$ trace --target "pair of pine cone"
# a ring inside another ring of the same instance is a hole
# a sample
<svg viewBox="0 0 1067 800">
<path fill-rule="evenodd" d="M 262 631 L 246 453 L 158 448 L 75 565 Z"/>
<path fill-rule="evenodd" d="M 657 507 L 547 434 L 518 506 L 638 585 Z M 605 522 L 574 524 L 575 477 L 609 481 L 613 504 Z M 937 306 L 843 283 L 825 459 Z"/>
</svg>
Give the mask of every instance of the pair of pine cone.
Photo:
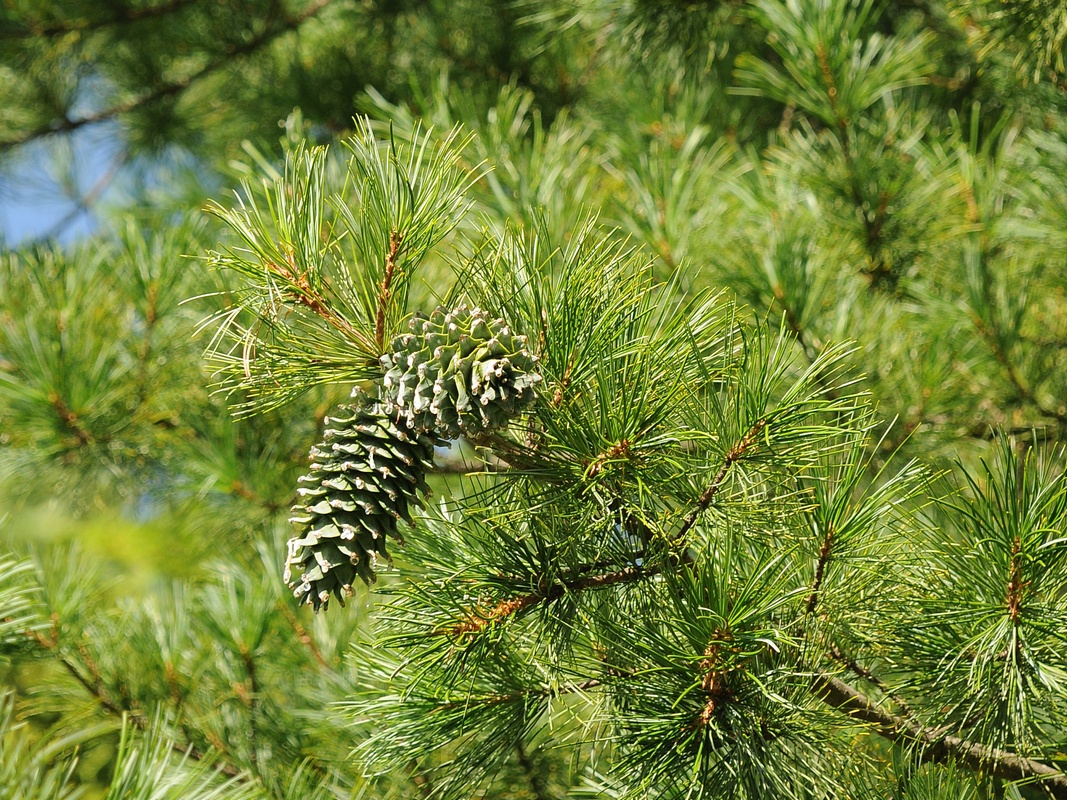
<svg viewBox="0 0 1067 800">
<path fill-rule="evenodd" d="M 421 507 L 421 495 L 429 494 L 424 475 L 432 466 L 435 446 L 463 435 L 475 435 L 506 426 L 535 399 L 537 358 L 527 350 L 525 337 L 513 335 L 503 320 L 490 320 L 483 311 L 463 305 L 450 312 L 438 307 L 429 317 L 418 315 L 410 323 L 411 332 L 394 338 L 390 352 L 380 358 L 385 371 L 376 399 L 358 389 L 352 394 L 357 402 L 340 407 L 340 413 L 327 419 L 324 440 L 311 450 L 310 473 L 300 478 L 299 500 L 291 520 L 303 533 L 289 540 L 284 577 L 300 602 L 326 608 L 332 595 L 343 605 L 357 576 L 369 584 L 375 580 L 378 560 L 388 561 L 387 538 L 403 541 L 398 528 L 399 519 L 412 524 L 411 509 Z M 293 577 L 293 566 L 300 569 L 300 577 Z"/>
</svg>

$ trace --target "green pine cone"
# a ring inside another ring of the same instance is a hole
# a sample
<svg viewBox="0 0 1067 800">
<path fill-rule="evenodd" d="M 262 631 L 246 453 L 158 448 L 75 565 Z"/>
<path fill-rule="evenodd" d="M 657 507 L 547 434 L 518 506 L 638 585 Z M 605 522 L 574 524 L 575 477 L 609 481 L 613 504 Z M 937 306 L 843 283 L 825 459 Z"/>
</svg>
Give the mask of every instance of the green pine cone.
<svg viewBox="0 0 1067 800">
<path fill-rule="evenodd" d="M 300 478 L 300 502 L 294 506 L 290 521 L 304 532 L 289 540 L 284 577 L 296 597 L 317 609 L 327 606 L 331 593 L 343 605 L 357 576 L 367 583 L 375 582 L 378 557 L 389 560 L 385 539 L 393 536 L 402 542 L 397 523 L 401 519 L 411 523 L 410 509 L 421 505 L 418 493 L 429 494 L 423 475 L 432 466 L 435 438 L 425 433 L 413 431 L 405 418 L 388 414 L 378 403 L 366 403 L 341 406 L 337 416 L 328 418 L 324 441 L 311 449 L 310 473 Z M 300 568 L 301 576 L 293 578 L 292 566 Z"/>
<path fill-rule="evenodd" d="M 504 427 L 536 398 L 534 387 L 542 379 L 534 370 L 538 359 L 526 349 L 526 337 L 513 335 L 502 319 L 490 320 L 482 310 L 461 305 L 450 313 L 439 307 L 428 317 L 417 315 L 411 322 L 411 332 L 394 338 L 391 352 L 380 359 L 386 369 L 381 396 L 382 404 L 417 430 L 435 431 L 439 436 L 450 439 Z"/>
</svg>

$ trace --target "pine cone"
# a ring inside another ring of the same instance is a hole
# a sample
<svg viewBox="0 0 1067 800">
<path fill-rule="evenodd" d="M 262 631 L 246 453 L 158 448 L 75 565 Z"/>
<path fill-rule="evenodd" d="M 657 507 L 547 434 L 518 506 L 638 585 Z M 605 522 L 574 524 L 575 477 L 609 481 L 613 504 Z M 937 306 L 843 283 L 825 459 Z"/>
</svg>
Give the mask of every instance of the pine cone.
<svg viewBox="0 0 1067 800">
<path fill-rule="evenodd" d="M 503 320 L 489 320 L 485 312 L 462 305 L 449 313 L 439 306 L 429 318 L 418 314 L 411 322 L 411 333 L 394 337 L 391 352 L 381 357 L 386 371 L 381 401 L 392 412 L 407 419 L 414 429 L 436 432 L 442 438 L 454 439 L 463 434 L 476 434 L 505 426 L 535 399 L 534 387 L 542 378 L 533 371 L 538 359 L 526 349 L 526 337 L 512 335 Z"/>
<path fill-rule="evenodd" d="M 332 593 L 342 605 L 351 592 L 356 576 L 368 584 L 375 581 L 378 557 L 390 560 L 385 547 L 388 536 L 403 541 L 396 525 L 401 518 L 411 524 L 410 509 L 421 505 L 417 492 L 430 493 L 423 478 L 433 459 L 434 436 L 412 430 L 406 419 L 387 414 L 379 404 L 365 401 L 359 404 L 341 406 L 339 416 L 327 418 L 324 441 L 311 449 L 310 473 L 300 478 L 302 501 L 293 507 L 291 522 L 304 530 L 302 535 L 289 540 L 284 577 L 297 598 L 318 608 L 327 606 Z M 302 573 L 298 580 L 292 577 L 292 565 L 298 565 Z"/>
</svg>

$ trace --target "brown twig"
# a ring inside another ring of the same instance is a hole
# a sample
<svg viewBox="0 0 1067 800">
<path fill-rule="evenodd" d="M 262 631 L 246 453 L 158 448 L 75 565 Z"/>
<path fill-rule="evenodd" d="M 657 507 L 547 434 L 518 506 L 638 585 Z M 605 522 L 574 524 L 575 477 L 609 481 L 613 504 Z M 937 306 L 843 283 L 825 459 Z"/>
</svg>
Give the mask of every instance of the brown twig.
<svg viewBox="0 0 1067 800">
<path fill-rule="evenodd" d="M 657 574 L 660 570 L 652 569 L 646 570 L 637 566 L 630 566 L 611 572 L 592 575 L 581 578 L 554 584 L 545 591 L 532 593 L 500 601 L 485 614 L 470 612 L 467 620 L 439 632 L 453 636 L 479 632 L 492 622 L 501 620 L 537 605 L 555 602 L 567 595 L 591 589 L 599 589 L 623 583 L 633 582 Z"/>
<path fill-rule="evenodd" d="M 1030 582 L 1023 580 L 1021 565 L 1021 543 L 1020 538 L 1016 536 L 1013 543 L 1009 568 L 1009 577 L 1005 599 L 1005 603 L 1009 612 L 1009 617 L 1015 626 L 1019 625 L 1022 612 L 1022 601 Z"/>
<path fill-rule="evenodd" d="M 229 492 L 233 495 L 256 505 L 269 513 L 275 513 L 286 507 L 290 504 L 288 500 L 284 502 L 273 501 L 263 497 L 252 489 L 244 482 L 239 479 L 235 479 L 228 486 Z"/>
<path fill-rule="evenodd" d="M 834 532 L 832 526 L 828 528 L 820 549 L 814 577 L 805 612 L 809 615 L 814 613 L 819 597 L 819 592 L 825 574 L 825 570 L 831 554 L 834 538 Z"/>
<path fill-rule="evenodd" d="M 307 630 L 293 612 L 287 603 L 281 602 L 277 606 L 282 612 L 297 638 L 308 650 L 319 665 L 325 668 L 329 669 L 330 665 L 325 658 L 321 650 L 312 638 Z"/>
<path fill-rule="evenodd" d="M 766 421 L 761 419 L 734 445 L 728 453 L 718 473 L 700 497 L 678 531 L 673 538 L 676 542 L 684 539 L 701 515 L 708 507 L 722 486 L 731 466 L 749 451 L 766 425 Z"/>
<path fill-rule="evenodd" d="M 721 668 L 719 661 L 722 640 L 730 639 L 728 632 L 716 631 L 716 640 L 705 649 L 704 656 L 699 665 L 704 672 L 701 682 L 701 687 L 707 698 L 701 712 L 689 727 L 694 730 L 708 726 L 714 717 L 716 711 L 719 707 L 720 702 L 731 693 L 726 682 L 730 670 Z"/>
<path fill-rule="evenodd" d="M 368 350 L 372 349 L 364 336 L 330 307 L 329 301 L 312 286 L 305 271 L 298 270 L 293 255 L 290 251 L 287 255 L 288 266 L 282 266 L 272 261 L 265 263 L 268 270 L 279 276 L 289 284 L 286 293 L 291 300 L 303 306 L 324 320 L 352 342 L 363 345 Z"/>
<path fill-rule="evenodd" d="M 396 260 L 401 241 L 400 233 L 394 229 L 390 234 L 390 244 L 389 251 L 386 257 L 382 281 L 380 285 L 377 300 L 377 306 L 375 328 L 375 344 L 379 351 L 384 350 L 386 318 L 389 301 L 391 297 L 391 285 L 396 267 Z"/>
<path fill-rule="evenodd" d="M 885 681 L 867 667 L 859 663 L 839 649 L 836 645 L 832 645 L 829 651 L 829 656 L 838 662 L 855 675 L 877 687 L 882 693 L 893 700 L 908 717 L 913 717 L 913 713 L 907 701 L 897 693 L 893 692 Z"/>
<path fill-rule="evenodd" d="M 592 478 L 598 475 L 604 468 L 605 464 L 614 461 L 624 461 L 630 459 L 631 455 L 631 444 L 629 439 L 623 438 L 602 452 L 586 463 L 586 477 Z"/>
<path fill-rule="evenodd" d="M 572 381 L 572 373 L 575 366 L 576 353 L 572 353 L 571 358 L 554 392 L 550 405 L 553 408 L 558 408 L 563 402 L 565 393 L 569 387 Z"/>
<path fill-rule="evenodd" d="M 95 439 L 91 433 L 83 427 L 77 414 L 71 410 L 64 400 L 54 389 L 49 394 L 48 398 L 60 421 L 74 437 L 80 445 L 85 446 L 93 443 Z"/>
</svg>

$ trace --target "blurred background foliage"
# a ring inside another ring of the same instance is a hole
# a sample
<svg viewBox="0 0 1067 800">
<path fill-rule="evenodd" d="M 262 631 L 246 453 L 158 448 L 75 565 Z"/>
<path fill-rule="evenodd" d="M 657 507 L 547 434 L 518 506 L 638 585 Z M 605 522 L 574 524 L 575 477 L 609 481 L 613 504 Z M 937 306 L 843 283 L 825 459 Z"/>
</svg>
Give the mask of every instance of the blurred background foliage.
<svg viewBox="0 0 1067 800">
<path fill-rule="evenodd" d="M 366 114 L 380 135 L 410 141 L 420 123 L 442 138 L 456 126 L 474 134 L 462 152 L 466 165 L 491 167 L 472 187 L 462 232 L 538 229 L 546 258 L 592 215 L 682 294 L 708 288 L 735 292 L 754 319 L 788 330 L 801 357 L 814 362 L 830 342 L 855 341 L 853 363 L 879 410 L 869 470 L 917 457 L 934 472 L 974 464 L 991 452 L 994 428 L 1053 454 L 1067 431 L 1067 11 L 1060 0 L 276 0 L 12 0 L 0 7 L 0 203 L 14 203 L 24 182 L 66 194 L 71 211 L 39 237 L 12 236 L 0 257 L 0 535 L 6 555 L 0 557 L 0 798 L 417 797 L 434 788 L 414 759 L 385 778 L 365 779 L 349 758 L 366 729 L 337 719 L 329 704 L 356 693 L 363 665 L 348 643 L 369 615 L 362 595 L 353 613 L 312 616 L 296 607 L 276 577 L 294 488 L 327 411 L 348 394 L 347 386 L 322 386 L 267 414 L 234 420 L 227 398 L 212 393 L 200 325 L 235 288 L 232 276 L 210 269 L 204 255 L 228 235 L 203 206 L 248 182 L 254 194 L 305 141 L 335 145 Z M 569 757 L 531 744 L 510 754 L 489 797 L 621 797 L 599 777 L 572 773 Z M 985 796 L 970 773 L 926 765 L 911 777 L 899 797 Z M 438 257 L 425 267 L 412 307 L 429 304 L 454 282 L 452 265 Z M 439 496 L 466 490 L 457 474 L 433 477 Z M 76 144 L 93 129 L 106 134 L 88 155 Z M 442 454 L 446 473 L 460 471 L 465 452 Z M 91 220 L 91 235 L 67 236 L 74 219 Z M 331 181 L 343 191 L 337 144 Z M 890 784 L 872 776 L 872 798 Z"/>
</svg>

